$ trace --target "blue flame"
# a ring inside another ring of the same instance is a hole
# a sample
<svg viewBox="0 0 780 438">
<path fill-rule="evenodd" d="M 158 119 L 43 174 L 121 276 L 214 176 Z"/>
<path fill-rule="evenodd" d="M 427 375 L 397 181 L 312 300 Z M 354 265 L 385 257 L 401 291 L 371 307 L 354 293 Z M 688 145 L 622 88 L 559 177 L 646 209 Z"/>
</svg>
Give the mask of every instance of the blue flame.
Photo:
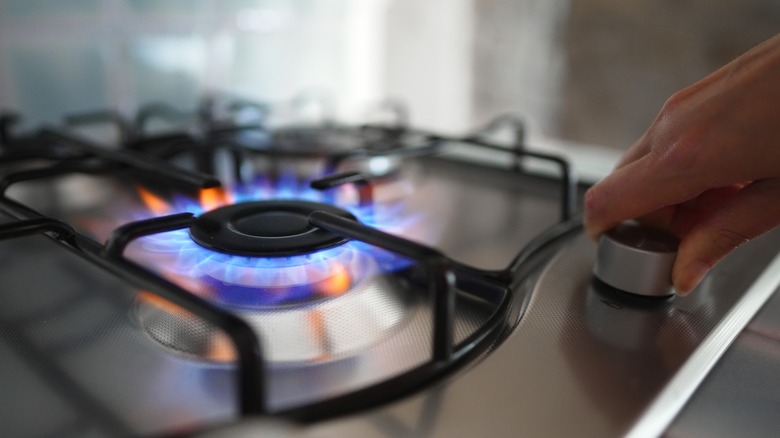
<svg viewBox="0 0 780 438">
<path fill-rule="evenodd" d="M 225 304 L 236 306 L 267 306 L 315 300 L 333 294 L 325 285 L 337 275 L 347 275 L 349 285 L 353 285 L 372 275 L 399 270 L 410 265 L 409 259 L 364 243 L 352 240 L 338 246 L 303 255 L 280 257 L 251 257 L 221 253 L 200 246 L 191 239 L 188 230 L 178 230 L 145 237 L 141 241 L 142 259 L 153 268 L 173 275 L 174 279 L 195 280 L 201 293 Z M 231 203 L 265 200 L 301 200 L 334 204 L 352 213 L 361 223 L 386 231 L 403 234 L 415 221 L 415 217 L 404 213 L 402 203 L 361 206 L 356 202 L 340 206 L 338 200 L 350 188 L 341 188 L 327 193 L 310 188 L 308 183 L 287 173 L 274 182 L 260 177 L 248 184 L 232 186 L 228 191 Z M 171 202 L 170 213 L 191 212 L 197 216 L 205 212 L 204 206 L 191 198 L 177 197 Z M 137 212 L 135 219 L 154 216 L 151 212 Z"/>
</svg>

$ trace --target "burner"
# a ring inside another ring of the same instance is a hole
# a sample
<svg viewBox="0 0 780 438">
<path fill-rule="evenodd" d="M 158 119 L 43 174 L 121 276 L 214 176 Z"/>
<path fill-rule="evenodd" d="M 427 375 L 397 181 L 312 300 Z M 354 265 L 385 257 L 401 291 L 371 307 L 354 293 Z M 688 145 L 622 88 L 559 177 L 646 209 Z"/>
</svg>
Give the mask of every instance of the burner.
<svg viewBox="0 0 780 438">
<path fill-rule="evenodd" d="M 199 245 L 223 253 L 257 257 L 301 255 L 336 246 L 344 243 L 348 240 L 312 226 L 308 223 L 308 216 L 315 211 L 322 211 L 353 220 L 358 220 L 351 213 L 328 204 L 308 201 L 280 201 L 273 200 L 240 203 L 218 208 L 203 214 L 196 219 L 190 228 L 190 236 Z"/>
<path fill-rule="evenodd" d="M 285 365 L 323 363 L 354 357 L 400 328 L 403 323 L 420 316 L 415 310 L 420 298 L 405 291 L 403 280 L 374 276 L 369 280 L 356 285 L 348 293 L 312 306 L 308 305 L 258 309 L 236 308 L 231 309 L 250 324 L 262 338 L 264 358 L 273 363 Z M 236 360 L 232 345 L 225 337 L 222 331 L 173 303 L 144 291 L 137 298 L 137 315 L 142 326 L 154 340 L 167 347 L 202 360 L 219 363 L 232 362 Z M 368 270 L 376 270 L 376 266 L 368 266 Z"/>
</svg>

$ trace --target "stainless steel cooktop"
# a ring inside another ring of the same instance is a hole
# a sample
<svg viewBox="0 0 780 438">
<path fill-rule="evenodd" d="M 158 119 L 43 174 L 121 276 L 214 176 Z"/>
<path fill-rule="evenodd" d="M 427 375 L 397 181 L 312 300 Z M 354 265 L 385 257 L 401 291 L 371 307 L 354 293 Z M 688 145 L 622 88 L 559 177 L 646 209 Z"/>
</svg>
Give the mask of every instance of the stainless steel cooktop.
<svg viewBox="0 0 780 438">
<path fill-rule="evenodd" d="M 771 233 L 742 247 L 716 268 L 695 292 L 684 298 L 638 298 L 593 280 L 595 245 L 582 234 L 577 215 L 561 214 L 561 180 L 522 171 L 534 155 L 502 165 L 480 165 L 457 159 L 437 149 L 417 149 L 392 162 L 393 173 L 374 186 L 370 196 L 400 204 L 402 216 L 414 216 L 414 226 L 384 235 L 315 213 L 307 217 L 284 216 L 308 234 L 308 226 L 354 234 L 386 249 L 366 262 L 360 254 L 337 248 L 337 273 L 314 274 L 315 292 L 300 298 L 300 288 L 288 286 L 300 270 L 297 262 L 267 266 L 218 254 L 189 265 L 194 244 L 185 233 L 167 240 L 134 239 L 148 230 L 170 232 L 191 224 L 191 215 L 166 210 L 166 222 L 135 222 L 118 233 L 116 217 L 139 196 L 128 175 L 100 172 L 94 156 L 84 165 L 57 168 L 55 181 L 36 181 L 34 172 L 7 179 L 9 200 L 0 200 L 7 217 L 0 225 L 0 279 L 4 287 L 0 299 L 0 357 L 3 363 L 0 422 L 11 434 L 103 436 L 182 433 L 222 435 L 265 432 L 306 436 L 379 436 L 650 435 L 704 431 L 700 413 L 717 411 L 706 394 L 719 394 L 723 374 L 759 340 L 775 347 L 778 319 L 770 309 L 741 332 L 780 283 L 779 232 Z M 263 386 L 247 387 L 247 358 L 218 324 L 222 313 L 200 314 L 210 310 L 166 290 L 180 290 L 222 305 L 257 335 L 263 354 Z M 135 153 L 98 153 L 97 159 L 169 171 L 157 160 L 139 164 Z M 263 281 L 265 289 L 284 298 L 278 308 L 252 298 L 251 281 Z M 338 177 L 356 186 L 352 200 L 362 206 L 367 198 L 363 182 L 353 172 Z M 741 331 L 736 345 L 696 394 L 698 386 Z M 30 209 L 73 225 L 73 229 L 30 215 Z M 281 140 L 312 139 L 309 131 L 286 133 Z M 278 172 L 279 160 L 301 160 L 294 154 L 272 159 L 269 172 Z M 261 391 L 263 405 L 247 410 L 255 396 Z M 344 401 L 349 409 L 329 408 L 333 400 Z M 437 299 L 442 290 L 452 291 L 452 301 Z M 453 311 L 442 321 L 440 305 Z M 37 231 L 57 232 L 48 237 L 33 236 Z M 489 147 L 485 151 L 505 156 L 505 151 Z M 257 278 L 267 268 L 277 274 Z"/>
<path fill-rule="evenodd" d="M 594 282 L 592 271 L 596 246 L 580 233 L 562 241 L 549 260 L 539 264 L 526 281 L 517 285 L 516 292 L 529 302 L 513 333 L 491 354 L 476 365 L 412 397 L 361 414 L 305 426 L 273 423 L 272 427 L 302 436 L 556 436 L 653 436 L 663 434 L 728 435 L 730 431 L 753 431 L 758 435 L 769 435 L 776 418 L 768 412 L 778 399 L 776 386 L 761 387 L 754 376 L 739 375 L 734 369 L 746 364 L 772 382 L 776 382 L 778 340 L 777 298 L 742 333 L 742 329 L 780 284 L 780 260 L 777 256 L 780 233 L 774 232 L 743 246 L 723 262 L 694 293 L 684 298 L 646 299 L 632 297 Z M 730 394 L 722 387 L 753 380 L 753 385 L 743 385 L 735 400 L 723 399 Z M 709 372 L 737 335 L 738 340 L 708 379 Z M 721 418 L 708 418 L 713 411 L 721 414 Z M 763 342 L 763 348 L 756 351 L 756 342 Z M 264 426 L 254 423 L 246 430 Z M 753 403 L 739 406 L 746 399 Z M 699 383 L 707 377 L 698 393 Z"/>
</svg>

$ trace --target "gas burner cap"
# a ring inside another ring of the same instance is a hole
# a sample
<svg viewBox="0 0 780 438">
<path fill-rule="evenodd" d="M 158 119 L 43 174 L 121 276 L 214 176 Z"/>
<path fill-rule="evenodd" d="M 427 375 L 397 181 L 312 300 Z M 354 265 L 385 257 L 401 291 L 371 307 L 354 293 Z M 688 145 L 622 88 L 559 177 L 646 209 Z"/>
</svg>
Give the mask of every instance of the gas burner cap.
<svg viewBox="0 0 780 438">
<path fill-rule="evenodd" d="M 306 254 L 345 243 L 347 239 L 310 225 L 307 216 L 316 211 L 322 211 L 348 219 L 357 220 L 351 213 L 328 204 L 305 201 L 284 201 L 272 200 L 241 203 L 222 207 L 203 214 L 196 219 L 190 227 L 190 236 L 196 243 L 207 248 L 224 253 L 249 256 L 287 256 Z"/>
</svg>

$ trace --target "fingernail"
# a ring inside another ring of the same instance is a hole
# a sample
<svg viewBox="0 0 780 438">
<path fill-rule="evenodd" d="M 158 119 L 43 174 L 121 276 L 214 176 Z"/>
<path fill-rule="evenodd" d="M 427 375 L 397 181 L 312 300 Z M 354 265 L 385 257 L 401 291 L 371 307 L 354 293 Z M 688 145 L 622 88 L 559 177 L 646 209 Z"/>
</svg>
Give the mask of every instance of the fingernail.
<svg viewBox="0 0 780 438">
<path fill-rule="evenodd" d="M 687 266 L 684 270 L 683 277 L 675 286 L 675 293 L 680 297 L 688 295 L 691 291 L 697 287 L 704 277 L 710 270 L 712 266 L 700 261 L 694 261 Z"/>
<path fill-rule="evenodd" d="M 680 297 L 684 297 L 688 295 L 691 291 L 692 290 L 684 290 L 679 287 L 675 286 L 673 289 L 676 296 Z"/>
<path fill-rule="evenodd" d="M 586 192 L 585 199 L 583 221 L 585 232 L 589 236 L 591 240 L 597 240 L 598 234 L 594 228 L 592 222 L 593 203 L 592 198 L 592 188 Z"/>
</svg>

